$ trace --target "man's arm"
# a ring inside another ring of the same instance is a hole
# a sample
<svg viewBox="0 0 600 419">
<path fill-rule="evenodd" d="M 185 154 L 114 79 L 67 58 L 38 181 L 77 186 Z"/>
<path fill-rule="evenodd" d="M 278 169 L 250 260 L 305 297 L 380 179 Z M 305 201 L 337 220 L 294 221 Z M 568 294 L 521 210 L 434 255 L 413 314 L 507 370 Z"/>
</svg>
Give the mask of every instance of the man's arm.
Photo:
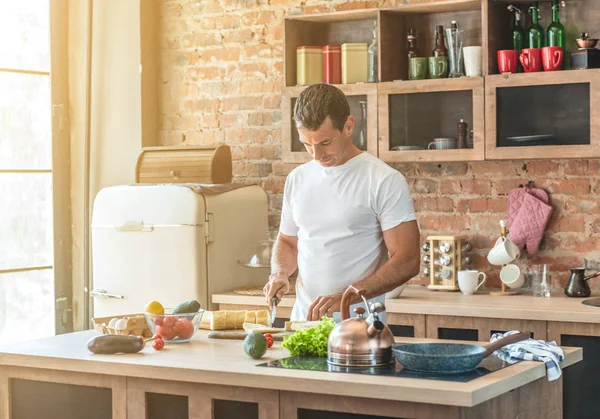
<svg viewBox="0 0 600 419">
<path fill-rule="evenodd" d="M 360 290 L 365 290 L 365 298 L 372 298 L 390 291 L 405 283 L 420 272 L 420 232 L 416 221 L 409 221 L 396 226 L 383 232 L 384 241 L 390 255 L 390 259 L 371 276 L 352 285 Z M 307 321 L 318 320 L 325 315 L 331 316 L 333 312 L 340 311 L 340 305 L 343 292 L 332 295 L 319 297 L 309 308 Z M 354 296 L 350 303 L 360 302 L 359 296 Z"/>
<path fill-rule="evenodd" d="M 271 273 L 269 277 L 269 281 L 264 288 L 264 292 L 267 298 L 267 302 L 271 308 L 273 297 L 277 297 L 280 302 L 285 293 L 289 292 L 289 276 L 297 270 L 297 255 L 298 251 L 297 246 L 298 240 L 297 236 L 289 236 L 279 232 L 278 236 L 273 248 L 271 260 Z"/>
<path fill-rule="evenodd" d="M 420 271 L 420 232 L 416 221 L 410 221 L 399 225 L 383 232 L 384 240 L 391 258 L 371 276 L 354 284 L 355 288 L 366 290 L 365 298 L 372 298 L 390 291 L 405 283 L 412 278 L 418 275 Z"/>
</svg>

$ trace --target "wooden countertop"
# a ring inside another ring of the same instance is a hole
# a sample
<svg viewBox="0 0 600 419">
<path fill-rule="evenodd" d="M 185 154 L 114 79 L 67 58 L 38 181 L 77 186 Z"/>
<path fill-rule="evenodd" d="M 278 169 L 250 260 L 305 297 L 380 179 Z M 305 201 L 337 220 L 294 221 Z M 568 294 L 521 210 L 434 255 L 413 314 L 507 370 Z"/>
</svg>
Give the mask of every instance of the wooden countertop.
<svg viewBox="0 0 600 419">
<path fill-rule="evenodd" d="M 491 318 L 588 323 L 600 323 L 600 308 L 583 305 L 582 301 L 586 298 L 569 298 L 561 292 L 553 293 L 550 298 L 537 298 L 521 290 L 522 294 L 511 296 L 493 296 L 484 291 L 473 295 L 467 296 L 459 292 L 445 292 L 428 290 L 422 286 L 411 285 L 406 287 L 400 297 L 386 300 L 386 311 L 392 313 L 442 315 Z M 212 295 L 212 303 L 242 305 L 267 306 L 264 296 L 247 296 L 230 293 L 216 294 Z M 293 307 L 295 296 L 285 296 L 279 304 L 280 307 Z"/>
<path fill-rule="evenodd" d="M 0 365 L 41 368 L 68 371 L 165 380 L 226 385 L 336 395 L 470 407 L 539 379 L 545 379 L 546 371 L 543 363 L 524 361 L 465 383 L 460 383 L 406 378 L 374 376 L 256 367 L 260 363 L 288 356 L 288 352 L 280 348 L 277 342 L 261 360 L 253 360 L 244 353 L 243 341 L 207 339 L 207 331 L 199 331 L 190 344 L 168 344 L 163 351 L 155 351 L 149 345 L 139 354 L 119 355 L 95 355 L 88 352 L 86 343 L 89 338 L 98 334 L 94 331 L 84 331 L 0 347 Z M 564 348 L 566 355 L 563 368 L 582 360 L 582 348 Z M 397 338 L 398 342 L 433 341 L 428 339 Z"/>
</svg>

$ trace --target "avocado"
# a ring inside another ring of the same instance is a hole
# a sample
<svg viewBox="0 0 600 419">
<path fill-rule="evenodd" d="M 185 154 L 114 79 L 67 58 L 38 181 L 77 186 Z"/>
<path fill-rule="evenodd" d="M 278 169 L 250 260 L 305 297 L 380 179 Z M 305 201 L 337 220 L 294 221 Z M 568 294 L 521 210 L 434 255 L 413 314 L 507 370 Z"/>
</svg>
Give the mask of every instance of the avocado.
<svg viewBox="0 0 600 419">
<path fill-rule="evenodd" d="M 262 357 L 266 352 L 268 347 L 268 343 L 266 337 L 261 333 L 249 333 L 244 341 L 244 349 L 247 355 L 248 355 L 254 359 L 258 359 Z"/>
<path fill-rule="evenodd" d="M 195 300 L 192 300 L 185 302 L 178 305 L 174 308 L 172 312 L 173 314 L 190 313 L 195 313 L 199 311 L 201 307 L 199 303 Z"/>
</svg>

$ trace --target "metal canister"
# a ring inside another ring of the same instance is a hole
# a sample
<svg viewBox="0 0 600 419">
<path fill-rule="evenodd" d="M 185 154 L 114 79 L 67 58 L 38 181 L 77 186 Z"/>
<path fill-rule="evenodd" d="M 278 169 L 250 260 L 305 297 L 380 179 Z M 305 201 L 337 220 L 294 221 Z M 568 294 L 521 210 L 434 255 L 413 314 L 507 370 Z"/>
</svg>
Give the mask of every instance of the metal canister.
<svg viewBox="0 0 600 419">
<path fill-rule="evenodd" d="M 299 46 L 297 49 L 297 85 L 309 85 L 321 83 L 323 80 L 323 60 L 322 47 L 318 46 Z"/>
<path fill-rule="evenodd" d="M 323 61 L 323 82 L 330 84 L 342 84 L 341 56 L 341 47 L 338 45 L 327 45 L 322 47 Z"/>
<path fill-rule="evenodd" d="M 342 84 L 348 84 L 364 82 L 364 83 L 368 82 L 368 48 L 367 43 L 347 43 L 342 45 L 341 49 L 342 51 Z"/>
</svg>

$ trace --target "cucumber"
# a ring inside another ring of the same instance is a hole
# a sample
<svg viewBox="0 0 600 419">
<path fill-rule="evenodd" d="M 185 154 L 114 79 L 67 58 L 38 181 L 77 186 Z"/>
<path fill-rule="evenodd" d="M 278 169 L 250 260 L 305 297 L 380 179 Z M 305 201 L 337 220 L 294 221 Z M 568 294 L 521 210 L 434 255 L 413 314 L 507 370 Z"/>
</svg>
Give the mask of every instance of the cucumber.
<svg viewBox="0 0 600 419">
<path fill-rule="evenodd" d="M 185 302 L 178 305 L 174 308 L 172 312 L 173 314 L 188 313 L 195 313 L 199 311 L 201 307 L 199 303 L 195 300 L 192 300 Z"/>
<path fill-rule="evenodd" d="M 117 335 L 104 334 L 104 335 L 95 336 L 90 339 L 87 344 L 88 348 L 92 353 L 99 354 L 136 353 L 142 350 L 144 346 L 144 342 L 143 338 L 133 336 Z"/>
</svg>

